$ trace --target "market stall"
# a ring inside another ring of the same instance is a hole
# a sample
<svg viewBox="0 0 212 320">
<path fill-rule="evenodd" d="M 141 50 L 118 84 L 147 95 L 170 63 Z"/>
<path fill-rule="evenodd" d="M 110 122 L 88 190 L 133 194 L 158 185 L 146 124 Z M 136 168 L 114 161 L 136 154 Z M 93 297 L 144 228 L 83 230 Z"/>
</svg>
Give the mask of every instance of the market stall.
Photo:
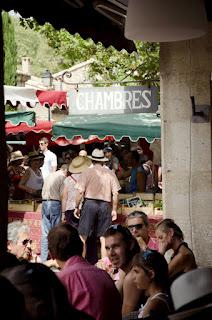
<svg viewBox="0 0 212 320">
<path fill-rule="evenodd" d="M 42 130 L 47 130 L 49 135 L 52 129 L 52 141 L 59 145 L 64 146 L 71 144 L 78 145 L 83 143 L 102 142 L 110 140 L 113 141 L 120 141 L 123 137 L 127 137 L 132 141 L 136 142 L 141 138 L 145 139 L 148 143 L 152 143 L 156 139 L 160 139 L 161 131 L 161 121 L 156 112 L 148 113 L 123 112 L 120 114 L 74 114 L 74 103 L 73 106 L 73 113 L 66 117 L 63 121 L 55 123 L 46 123 L 36 122 L 35 126 L 32 128 L 25 124 L 20 124 L 18 128 L 8 124 L 6 128 L 7 133 L 14 134 L 21 132 L 25 133 L 26 135 L 34 133 L 37 134 Z M 161 201 L 161 195 L 141 193 L 139 194 L 120 194 L 120 201 L 118 211 L 118 217 L 117 222 L 125 223 L 126 214 L 133 210 L 142 210 L 147 213 L 153 225 L 162 218 L 162 211 L 156 208 L 157 201 Z M 40 248 L 39 246 L 41 227 L 40 229 L 41 219 L 41 204 L 38 205 L 36 202 L 29 202 L 22 205 L 10 201 L 9 208 L 9 219 L 21 219 L 30 225 L 32 229 L 32 239 L 36 241 L 38 252 Z M 123 92 L 130 92 L 128 87 L 128 91 Z"/>
</svg>

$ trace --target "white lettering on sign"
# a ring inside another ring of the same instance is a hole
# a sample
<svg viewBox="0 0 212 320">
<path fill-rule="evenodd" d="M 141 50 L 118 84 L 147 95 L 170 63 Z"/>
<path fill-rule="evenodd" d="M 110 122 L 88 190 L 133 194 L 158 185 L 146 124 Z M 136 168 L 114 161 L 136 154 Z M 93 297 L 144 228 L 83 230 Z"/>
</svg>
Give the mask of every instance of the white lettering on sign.
<svg viewBox="0 0 212 320">
<path fill-rule="evenodd" d="M 123 109 L 124 104 L 123 97 L 123 93 L 118 91 L 116 92 L 114 92 L 114 110 L 119 110 Z"/>
<path fill-rule="evenodd" d="M 131 109 L 132 101 L 132 95 L 130 91 L 124 91 L 125 97 L 124 96 L 125 102 L 125 104 L 126 108 Z"/>
<path fill-rule="evenodd" d="M 70 91 L 70 99 L 71 103 L 70 108 L 72 114 L 96 114 L 100 113 L 104 114 L 109 113 L 119 113 L 144 112 L 156 112 L 158 108 L 157 97 L 157 87 L 151 87 L 143 86 L 139 87 L 138 86 L 134 87 L 109 87 L 101 88 L 103 87 L 87 88 L 79 89 L 78 93 L 74 94 Z"/>
<path fill-rule="evenodd" d="M 149 90 L 145 90 L 142 92 L 142 96 L 146 102 L 146 106 L 144 103 L 142 106 L 144 108 L 150 108 L 151 104 L 150 97 L 151 99 L 151 91 Z M 149 95 L 149 99 L 147 95 L 147 93 Z"/>
<path fill-rule="evenodd" d="M 104 107 L 103 105 L 102 109 L 107 110 L 107 106 L 109 105 L 112 106 L 113 109 L 114 100 L 113 102 L 113 92 L 103 92 L 104 102 Z"/>
</svg>

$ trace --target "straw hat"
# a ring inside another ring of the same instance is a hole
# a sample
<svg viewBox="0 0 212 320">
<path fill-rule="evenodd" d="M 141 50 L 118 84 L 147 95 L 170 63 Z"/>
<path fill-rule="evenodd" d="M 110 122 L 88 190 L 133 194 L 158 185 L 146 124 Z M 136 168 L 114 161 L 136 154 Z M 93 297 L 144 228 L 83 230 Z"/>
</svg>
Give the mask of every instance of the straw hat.
<svg viewBox="0 0 212 320">
<path fill-rule="evenodd" d="M 44 154 L 34 150 L 35 151 L 29 152 L 28 156 L 28 160 L 30 161 L 32 160 L 43 159 L 45 158 Z"/>
<path fill-rule="evenodd" d="M 82 156 L 78 156 L 74 158 L 69 166 L 69 172 L 74 173 L 80 173 L 87 169 L 91 164 L 91 160 L 86 157 Z"/>
<path fill-rule="evenodd" d="M 94 149 L 91 156 L 88 156 L 90 159 L 98 162 L 104 162 L 108 161 L 108 158 L 104 157 L 104 154 L 103 150 L 98 149 Z"/>
<path fill-rule="evenodd" d="M 86 150 L 82 150 L 79 152 L 79 156 L 87 157 L 87 153 Z"/>
<path fill-rule="evenodd" d="M 187 272 L 176 279 L 173 283 L 171 287 L 171 294 L 175 310 L 179 312 L 171 319 L 184 319 L 183 317 L 188 313 L 193 311 L 194 312 L 199 311 L 198 309 L 196 310 L 194 309 L 201 307 L 206 304 L 212 302 L 212 267 L 203 267 Z M 187 309 L 187 313 L 184 311 L 183 310 Z"/>
<path fill-rule="evenodd" d="M 23 160 L 24 158 L 24 157 L 21 151 L 20 150 L 16 150 L 18 151 L 15 151 L 11 153 L 10 162 L 16 161 L 19 160 Z"/>
</svg>

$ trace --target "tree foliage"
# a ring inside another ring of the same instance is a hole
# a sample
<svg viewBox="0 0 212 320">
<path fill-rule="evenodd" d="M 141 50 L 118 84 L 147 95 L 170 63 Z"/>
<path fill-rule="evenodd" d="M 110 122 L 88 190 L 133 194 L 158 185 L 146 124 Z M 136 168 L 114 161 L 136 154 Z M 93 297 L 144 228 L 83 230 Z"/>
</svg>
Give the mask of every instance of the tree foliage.
<svg viewBox="0 0 212 320">
<path fill-rule="evenodd" d="M 32 28 L 37 31 L 46 38 L 50 47 L 53 48 L 56 55 L 61 57 L 59 64 L 61 69 L 69 68 L 75 64 L 92 58 L 93 62 L 89 68 L 89 78 L 97 84 L 102 84 L 102 82 L 119 82 L 123 85 L 129 84 L 132 81 L 138 81 L 142 83 L 158 83 L 159 73 L 159 45 L 156 43 L 136 42 L 137 51 L 130 54 L 125 50 L 118 51 L 112 46 L 105 48 L 100 42 L 94 43 L 92 39 L 84 39 L 78 34 L 73 35 L 66 31 L 65 29 L 55 30 L 51 24 L 47 23 L 42 26 L 39 26 L 36 21 L 30 18 L 31 19 L 22 19 L 21 22 L 23 26 Z"/>
<path fill-rule="evenodd" d="M 14 26 L 12 21 L 8 13 L 3 11 L 2 14 L 3 35 L 4 47 L 4 84 L 9 85 L 15 85 L 16 83 L 16 79 L 17 59 L 17 48 L 15 40 Z"/>
</svg>

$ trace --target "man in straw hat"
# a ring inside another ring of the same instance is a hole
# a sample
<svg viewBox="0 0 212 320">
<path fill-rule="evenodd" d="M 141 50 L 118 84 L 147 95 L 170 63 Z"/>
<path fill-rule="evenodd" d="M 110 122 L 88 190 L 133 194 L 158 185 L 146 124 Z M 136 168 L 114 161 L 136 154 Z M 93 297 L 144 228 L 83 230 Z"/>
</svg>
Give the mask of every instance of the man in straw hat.
<svg viewBox="0 0 212 320">
<path fill-rule="evenodd" d="M 105 256 L 105 247 L 103 235 L 113 220 L 116 220 L 117 216 L 118 192 L 121 188 L 117 178 L 114 173 L 103 166 L 108 159 L 104 156 L 104 150 L 94 149 L 91 156 L 89 156 L 93 163 L 93 167 L 89 168 L 83 172 L 79 180 L 76 185 L 77 192 L 76 197 L 76 202 L 74 214 L 76 217 L 80 218 L 78 231 L 84 244 L 84 254 L 86 253 L 85 244 L 87 237 L 95 233 L 95 236 L 100 237 L 101 245 L 101 252 L 102 256 Z M 84 201 L 81 213 L 79 208 L 80 202 L 84 197 Z"/>
<path fill-rule="evenodd" d="M 64 220 L 73 226 L 77 228 L 78 227 L 79 219 L 76 218 L 73 213 L 74 213 L 75 206 L 76 192 L 75 186 L 80 177 L 82 172 L 86 170 L 91 164 L 91 160 L 88 157 L 84 156 L 78 156 L 74 158 L 69 166 L 69 171 L 71 174 L 65 179 L 64 183 L 64 187 L 62 195 L 62 220 Z"/>
</svg>

